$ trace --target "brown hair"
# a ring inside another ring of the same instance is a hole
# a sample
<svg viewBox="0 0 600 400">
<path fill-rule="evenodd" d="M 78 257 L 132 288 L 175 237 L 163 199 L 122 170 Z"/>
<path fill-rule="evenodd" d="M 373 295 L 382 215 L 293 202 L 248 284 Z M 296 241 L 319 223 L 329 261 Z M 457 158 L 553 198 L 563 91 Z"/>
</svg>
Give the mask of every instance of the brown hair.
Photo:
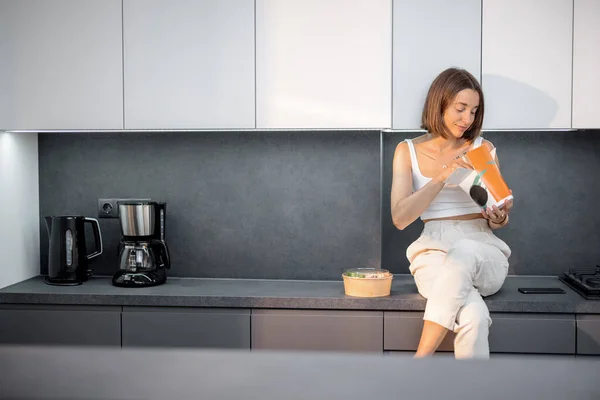
<svg viewBox="0 0 600 400">
<path fill-rule="evenodd" d="M 437 76 L 430 86 L 423 109 L 421 123 L 421 128 L 426 130 L 433 135 L 448 138 L 449 134 L 448 130 L 443 121 L 443 113 L 459 92 L 465 89 L 471 89 L 476 91 L 479 95 L 479 106 L 476 112 L 474 121 L 467 131 L 463 134 L 463 138 L 472 141 L 479 135 L 482 127 L 484 114 L 484 99 L 481 87 L 474 76 L 466 70 L 457 68 L 448 68 Z"/>
</svg>

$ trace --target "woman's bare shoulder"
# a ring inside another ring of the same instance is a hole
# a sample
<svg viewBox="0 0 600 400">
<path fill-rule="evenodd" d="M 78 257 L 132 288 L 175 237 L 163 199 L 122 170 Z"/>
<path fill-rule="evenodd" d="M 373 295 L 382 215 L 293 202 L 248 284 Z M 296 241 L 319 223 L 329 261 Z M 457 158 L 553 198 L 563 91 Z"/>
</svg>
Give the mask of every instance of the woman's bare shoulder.
<svg viewBox="0 0 600 400">
<path fill-rule="evenodd" d="M 411 158 L 409 146 L 407 142 L 403 140 L 397 145 L 394 154 L 394 158 L 393 162 L 395 171 L 403 170 L 407 170 L 411 169 Z"/>
<path fill-rule="evenodd" d="M 412 139 L 412 141 L 415 145 L 423 143 L 428 142 L 432 139 L 432 136 L 429 134 L 427 133 Z"/>
<path fill-rule="evenodd" d="M 405 158 L 403 157 L 409 156 L 409 149 L 408 144 L 407 142 L 403 140 L 397 144 L 394 155 L 395 155 L 395 158 L 401 158 L 399 157 Z"/>
<path fill-rule="evenodd" d="M 398 155 L 409 155 L 409 151 L 408 143 L 404 140 L 403 139 L 396 147 L 395 154 Z M 420 147 L 422 144 L 427 142 L 431 140 L 431 135 L 427 134 L 425 134 L 411 139 L 411 143 L 412 142 L 414 146 L 416 146 Z"/>
</svg>

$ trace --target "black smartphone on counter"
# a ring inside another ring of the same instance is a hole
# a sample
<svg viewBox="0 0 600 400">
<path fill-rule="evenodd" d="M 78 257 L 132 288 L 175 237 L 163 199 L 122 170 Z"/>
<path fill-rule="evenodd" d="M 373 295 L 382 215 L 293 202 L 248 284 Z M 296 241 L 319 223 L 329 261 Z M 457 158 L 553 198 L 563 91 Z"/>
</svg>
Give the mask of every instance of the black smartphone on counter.
<svg viewBox="0 0 600 400">
<path fill-rule="evenodd" d="M 518 291 L 524 294 L 565 294 L 566 292 L 564 289 L 555 287 L 551 287 L 547 288 L 518 288 Z"/>
</svg>

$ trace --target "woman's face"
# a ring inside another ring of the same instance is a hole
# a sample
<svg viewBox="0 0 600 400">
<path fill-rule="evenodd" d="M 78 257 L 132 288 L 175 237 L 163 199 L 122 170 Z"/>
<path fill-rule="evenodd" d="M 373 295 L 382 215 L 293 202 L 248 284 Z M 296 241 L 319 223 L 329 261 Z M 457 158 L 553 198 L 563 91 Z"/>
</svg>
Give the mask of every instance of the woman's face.
<svg viewBox="0 0 600 400">
<path fill-rule="evenodd" d="M 479 95 L 475 90 L 469 89 L 464 89 L 457 94 L 455 98 L 450 104 L 444 112 L 443 117 L 444 124 L 455 138 L 461 138 L 473 123 L 479 104 Z"/>
</svg>

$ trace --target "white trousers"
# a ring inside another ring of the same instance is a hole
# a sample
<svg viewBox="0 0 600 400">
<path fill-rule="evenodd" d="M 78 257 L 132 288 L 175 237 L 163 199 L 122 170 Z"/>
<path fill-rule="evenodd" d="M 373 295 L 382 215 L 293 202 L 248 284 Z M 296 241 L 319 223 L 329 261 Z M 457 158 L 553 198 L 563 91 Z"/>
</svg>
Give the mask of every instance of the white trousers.
<svg viewBox="0 0 600 400">
<path fill-rule="evenodd" d="M 489 349 L 488 334 L 492 322 L 487 307 L 482 298 L 496 293 L 504 283 L 508 270 L 511 251 L 507 244 L 496 236 L 489 227 L 486 220 L 482 218 L 468 221 L 448 220 L 427 222 L 420 237 L 408 247 L 406 254 L 410 264 L 410 272 L 414 277 L 419 293 L 427 299 L 424 320 L 429 320 L 455 332 L 454 348 L 455 358 L 489 358 Z"/>
</svg>

